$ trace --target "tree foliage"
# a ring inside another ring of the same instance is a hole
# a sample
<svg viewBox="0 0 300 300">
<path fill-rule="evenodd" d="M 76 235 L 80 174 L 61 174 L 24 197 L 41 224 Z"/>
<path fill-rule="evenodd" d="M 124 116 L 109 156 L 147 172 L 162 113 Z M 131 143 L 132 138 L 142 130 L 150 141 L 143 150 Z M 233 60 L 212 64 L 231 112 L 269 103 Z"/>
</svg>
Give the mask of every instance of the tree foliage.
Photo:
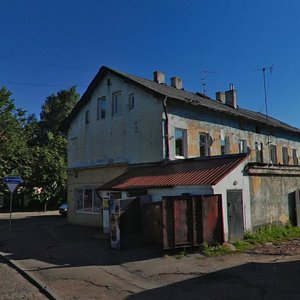
<svg viewBox="0 0 300 300">
<path fill-rule="evenodd" d="M 61 123 L 67 116 L 71 111 L 76 103 L 79 99 L 79 95 L 76 91 L 76 87 L 74 86 L 67 90 L 62 90 L 56 93 L 49 96 L 46 100 L 42 107 L 42 112 L 40 113 L 41 125 L 44 129 L 44 130 L 48 130 L 54 132 L 59 132 L 59 127 Z"/>
<path fill-rule="evenodd" d="M 66 169 L 67 139 L 59 129 L 59 125 L 69 114 L 80 97 L 74 86 L 68 90 L 62 90 L 48 97 L 43 105 L 39 121 L 34 114 L 26 116 L 26 112 L 15 107 L 11 94 L 5 87 L 0 89 L 0 174 L 1 178 L 7 176 L 18 175 L 22 176 L 24 182 L 22 190 L 22 194 L 26 194 L 31 198 L 45 203 L 50 202 L 56 202 L 66 197 L 66 184 L 67 176 Z M 5 185 L 1 183 L 0 188 L 5 189 Z"/>
</svg>

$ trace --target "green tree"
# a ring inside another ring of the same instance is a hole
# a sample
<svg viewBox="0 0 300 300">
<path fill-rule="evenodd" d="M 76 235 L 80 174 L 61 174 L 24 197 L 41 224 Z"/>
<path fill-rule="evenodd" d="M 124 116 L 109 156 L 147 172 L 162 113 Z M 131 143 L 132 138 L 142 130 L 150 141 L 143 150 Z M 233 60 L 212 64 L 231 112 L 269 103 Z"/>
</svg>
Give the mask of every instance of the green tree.
<svg viewBox="0 0 300 300">
<path fill-rule="evenodd" d="M 53 132 L 59 132 L 59 127 L 62 121 L 66 118 L 73 108 L 75 104 L 76 104 L 80 97 L 76 90 L 75 85 L 69 89 L 65 90 L 61 90 L 55 94 L 50 95 L 46 100 L 42 107 L 42 112 L 40 113 L 41 125 L 45 130 Z"/>
</svg>

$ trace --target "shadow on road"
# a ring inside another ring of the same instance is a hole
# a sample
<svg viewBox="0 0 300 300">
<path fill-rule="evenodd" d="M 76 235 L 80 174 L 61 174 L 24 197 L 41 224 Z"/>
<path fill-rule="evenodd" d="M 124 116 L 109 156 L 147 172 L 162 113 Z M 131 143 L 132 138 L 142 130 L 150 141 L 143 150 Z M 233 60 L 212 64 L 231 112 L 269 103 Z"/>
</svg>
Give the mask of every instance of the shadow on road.
<svg viewBox="0 0 300 300">
<path fill-rule="evenodd" d="M 145 247 L 139 243 L 132 243 L 128 248 L 123 251 L 112 250 L 108 241 L 102 238 L 100 234 L 100 229 L 90 227 L 68 224 L 67 219 L 56 214 L 51 216 L 36 216 L 17 219 L 12 220 L 11 232 L 8 232 L 8 219 L 0 219 L 0 252 L 9 253 L 9 259 L 20 260 L 31 259 L 40 261 L 53 265 L 46 268 L 73 267 L 99 265 L 115 265 L 127 262 L 143 260 L 158 257 L 162 255 L 161 249 Z"/>
<path fill-rule="evenodd" d="M 251 263 L 219 271 L 205 275 L 182 281 L 169 285 L 135 294 L 125 298 L 129 300 L 146 299 L 199 299 L 204 300 L 208 299 L 212 300 L 239 299 L 247 300 L 258 299 L 300 299 L 300 276 L 298 275 L 300 271 L 300 261 L 292 262 L 270 263 Z"/>
</svg>

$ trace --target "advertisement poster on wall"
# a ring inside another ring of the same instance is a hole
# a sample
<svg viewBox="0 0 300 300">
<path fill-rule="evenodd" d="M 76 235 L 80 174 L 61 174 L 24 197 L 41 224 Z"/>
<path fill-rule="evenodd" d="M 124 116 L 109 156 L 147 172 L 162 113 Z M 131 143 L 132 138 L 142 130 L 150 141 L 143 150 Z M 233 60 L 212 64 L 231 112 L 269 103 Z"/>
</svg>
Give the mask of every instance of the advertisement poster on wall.
<svg viewBox="0 0 300 300">
<path fill-rule="evenodd" d="M 116 249 L 121 249 L 120 227 L 120 200 L 118 200 L 111 198 L 109 202 L 110 208 L 110 236 L 111 248 Z"/>
</svg>

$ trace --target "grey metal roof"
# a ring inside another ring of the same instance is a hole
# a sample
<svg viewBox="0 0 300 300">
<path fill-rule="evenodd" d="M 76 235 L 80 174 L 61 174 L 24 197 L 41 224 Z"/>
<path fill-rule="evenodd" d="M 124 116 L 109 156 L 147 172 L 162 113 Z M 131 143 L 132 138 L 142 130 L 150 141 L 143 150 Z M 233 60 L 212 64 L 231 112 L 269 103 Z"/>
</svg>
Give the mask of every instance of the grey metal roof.
<svg viewBox="0 0 300 300">
<path fill-rule="evenodd" d="M 148 91 L 155 95 L 163 97 L 168 96 L 166 97 L 193 105 L 202 107 L 226 114 L 264 124 L 268 124 L 270 126 L 280 128 L 295 133 L 300 133 L 300 129 L 294 127 L 272 117 L 268 116 L 268 122 L 266 115 L 256 112 L 238 107 L 234 108 L 199 93 L 193 93 L 188 91 L 182 90 L 163 84 L 155 82 L 151 80 L 128 74 L 103 66 L 102 66 L 82 97 L 66 120 L 65 127 L 69 127 L 70 123 L 80 110 L 90 99 L 91 94 L 99 82 L 107 73 L 111 73 L 124 79 Z"/>
</svg>

